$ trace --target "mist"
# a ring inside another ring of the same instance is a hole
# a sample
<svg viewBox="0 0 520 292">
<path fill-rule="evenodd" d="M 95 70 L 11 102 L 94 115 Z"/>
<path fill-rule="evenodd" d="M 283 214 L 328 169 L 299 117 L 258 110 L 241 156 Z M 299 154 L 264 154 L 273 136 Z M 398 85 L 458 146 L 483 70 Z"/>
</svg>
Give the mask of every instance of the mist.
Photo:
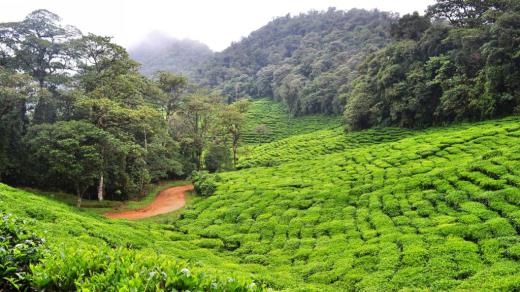
<svg viewBox="0 0 520 292">
<path fill-rule="evenodd" d="M 0 22 L 15 21 L 22 19 L 30 12 L 37 9 L 47 9 L 61 16 L 64 23 L 73 24 L 84 32 L 90 32 L 100 35 L 113 36 L 115 42 L 131 49 L 138 44 L 152 32 L 161 31 L 164 35 L 182 40 L 186 38 L 199 41 L 206 44 L 214 51 L 220 51 L 262 26 L 274 18 L 288 14 L 294 15 L 311 10 L 325 10 L 329 7 L 335 7 L 342 10 L 354 8 L 376 9 L 396 12 L 402 14 L 417 11 L 422 13 L 434 0 L 411 0 L 387 1 L 369 0 L 365 1 L 341 0 L 304 0 L 300 1 L 278 0 L 263 0 L 243 1 L 235 0 L 213 1 L 204 0 L 184 1 L 162 1 L 158 0 L 140 1 L 125 1 L 121 0 L 107 1 L 96 0 L 86 1 L 46 0 L 8 0 L 2 2 L 2 8 L 0 12 Z"/>
</svg>

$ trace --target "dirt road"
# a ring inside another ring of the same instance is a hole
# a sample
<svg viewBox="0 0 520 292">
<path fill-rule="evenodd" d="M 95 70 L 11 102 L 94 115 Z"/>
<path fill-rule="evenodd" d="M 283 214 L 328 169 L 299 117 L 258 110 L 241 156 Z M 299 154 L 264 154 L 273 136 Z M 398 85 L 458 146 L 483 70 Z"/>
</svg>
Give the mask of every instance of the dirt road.
<svg viewBox="0 0 520 292">
<path fill-rule="evenodd" d="M 106 216 L 113 219 L 119 218 L 130 219 L 139 219 L 146 218 L 154 216 L 171 212 L 177 210 L 181 208 L 185 205 L 185 192 L 188 191 L 193 190 L 193 185 L 186 185 L 182 186 L 179 186 L 166 189 L 160 192 L 152 203 L 145 208 L 122 212 L 111 212 L 105 213 L 105 217 Z"/>
</svg>

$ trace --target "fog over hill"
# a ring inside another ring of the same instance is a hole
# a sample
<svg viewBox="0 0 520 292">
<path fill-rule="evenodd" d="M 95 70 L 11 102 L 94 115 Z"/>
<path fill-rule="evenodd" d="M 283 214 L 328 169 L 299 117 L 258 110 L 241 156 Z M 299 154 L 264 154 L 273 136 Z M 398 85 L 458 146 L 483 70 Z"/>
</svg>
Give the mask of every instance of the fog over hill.
<svg viewBox="0 0 520 292">
<path fill-rule="evenodd" d="M 176 39 L 160 32 L 152 32 L 143 41 L 129 49 L 131 58 L 141 63 L 141 67 L 140 72 L 148 76 L 152 76 L 156 71 L 168 71 L 190 76 L 190 71 L 194 67 L 196 67 L 210 58 L 213 54 L 210 48 L 206 45 L 198 41 L 187 39 Z"/>
</svg>

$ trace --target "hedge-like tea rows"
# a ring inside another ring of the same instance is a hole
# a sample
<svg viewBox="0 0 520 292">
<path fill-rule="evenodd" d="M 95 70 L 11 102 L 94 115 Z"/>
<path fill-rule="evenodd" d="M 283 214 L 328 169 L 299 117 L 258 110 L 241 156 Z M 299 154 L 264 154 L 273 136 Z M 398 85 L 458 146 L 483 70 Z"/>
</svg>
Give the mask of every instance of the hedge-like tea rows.
<svg viewBox="0 0 520 292">
<path fill-rule="evenodd" d="M 256 167 L 222 174 L 215 194 L 185 211 L 181 219 L 172 223 L 173 227 L 191 236 L 199 236 L 208 242 L 207 246 L 233 258 L 246 266 L 252 264 L 267 267 L 273 276 L 274 287 L 328 290 L 358 290 L 389 291 L 401 289 L 466 290 L 519 290 L 520 283 L 520 118 L 432 129 L 395 141 L 363 145 L 315 157 L 297 150 L 301 142 L 297 136 L 284 141 L 296 150 L 285 152 L 289 157 L 272 167 Z M 333 136 L 323 139 L 316 133 L 315 141 L 308 141 L 312 148 L 321 143 L 338 143 Z M 366 141 L 371 140 L 372 132 L 366 132 Z"/>
<path fill-rule="evenodd" d="M 288 113 L 288 107 L 282 103 L 275 102 L 266 99 L 262 99 L 252 102 L 246 116 L 247 117 L 242 136 L 242 141 L 247 144 L 259 144 L 274 141 L 291 136 L 291 135 L 309 133 L 319 130 L 337 128 L 342 126 L 341 118 L 337 116 L 315 115 L 310 115 L 298 117 L 291 117 Z"/>
<path fill-rule="evenodd" d="M 17 286 L 23 290 L 70 291 L 78 290 L 87 291 L 179 291 L 183 290 L 200 291 L 260 291 L 264 289 L 261 283 L 254 283 L 244 267 L 215 254 L 207 249 L 199 247 L 196 240 L 163 225 L 109 220 L 86 211 L 78 211 L 74 208 L 52 200 L 0 184 L 0 284 L 0 290 L 10 291 Z M 24 220 L 15 221 L 11 218 L 19 218 Z M 33 232 L 39 236 L 34 238 Z M 40 238 L 45 238 L 45 244 Z"/>
<path fill-rule="evenodd" d="M 246 168 L 260 166 L 273 166 L 281 163 L 300 160 L 317 159 L 317 156 L 345 151 L 365 146 L 398 140 L 411 135 L 413 132 L 409 130 L 397 128 L 377 129 L 373 129 L 362 132 L 354 132 L 346 135 L 341 127 L 336 129 L 316 131 L 311 133 L 293 136 L 270 143 L 257 146 L 250 146 L 242 147 L 240 153 L 237 168 Z"/>
<path fill-rule="evenodd" d="M 284 159 L 270 164 L 269 156 L 261 156 L 262 152 L 276 153 L 276 144 L 266 144 L 251 149 L 251 167 L 219 175 L 215 195 L 205 198 L 197 198 L 179 217 L 167 216 L 160 220 L 161 224 L 112 220 L 0 184 L 0 211 L 28 221 L 28 231 L 45 238 L 48 252 L 31 270 L 30 285 L 37 289 L 73 289 L 108 290 L 113 286 L 122 290 L 145 290 L 178 289 L 230 291 L 257 290 L 267 288 L 308 291 L 429 289 L 436 290 L 519 290 L 520 283 L 520 117 L 416 132 L 385 129 L 344 135 L 338 130 L 326 130 L 273 142 L 284 143 Z"/>
</svg>

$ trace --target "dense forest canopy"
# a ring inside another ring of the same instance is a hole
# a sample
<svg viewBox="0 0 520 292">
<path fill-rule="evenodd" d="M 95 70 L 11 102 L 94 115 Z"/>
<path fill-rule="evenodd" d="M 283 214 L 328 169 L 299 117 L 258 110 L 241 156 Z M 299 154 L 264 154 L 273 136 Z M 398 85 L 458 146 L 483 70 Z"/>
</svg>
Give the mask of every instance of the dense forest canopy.
<svg viewBox="0 0 520 292">
<path fill-rule="evenodd" d="M 517 112 L 520 101 L 518 94 L 519 69 L 518 36 L 520 30 L 518 0 L 472 1 L 439 0 L 421 16 L 418 12 L 401 16 L 385 12 L 360 10 L 340 11 L 332 8 L 323 12 L 312 11 L 305 14 L 277 18 L 212 58 L 197 70 L 197 83 L 211 87 L 232 101 L 246 97 L 269 97 L 287 104 L 292 114 L 297 115 L 313 113 L 338 114 L 344 112 L 347 129 L 352 130 L 388 125 L 411 127 L 421 127 L 463 120 L 477 120 L 505 115 Z"/>
<path fill-rule="evenodd" d="M 320 113 L 339 114 L 343 109 L 345 93 L 349 91 L 350 83 L 356 67 L 368 53 L 383 47 L 390 39 L 388 27 L 395 20 L 396 16 L 387 12 L 358 10 L 342 11 L 333 8 L 323 12 L 313 11 L 293 17 L 288 16 L 277 18 L 239 42 L 233 44 L 223 52 L 218 53 L 198 70 L 198 83 L 217 89 L 231 101 L 246 97 L 268 97 L 287 103 L 291 112 L 295 114 Z"/>
<path fill-rule="evenodd" d="M 139 64 L 131 59 L 125 49 L 111 42 L 111 38 L 88 34 L 84 35 L 76 28 L 62 24 L 58 16 L 46 10 L 38 10 L 31 13 L 22 22 L 0 23 L 0 180 L 9 183 L 63 190 L 77 193 L 79 206 L 83 196 L 96 194 L 101 201 L 106 193 L 113 199 L 121 199 L 133 194 L 142 194 L 151 181 L 188 175 L 204 167 L 204 156 L 211 157 L 212 153 L 205 154 L 207 149 L 224 149 L 225 157 L 212 164 L 214 170 L 231 166 L 231 148 L 236 155 L 240 125 L 246 101 L 227 106 L 221 97 L 210 94 L 206 90 L 190 85 L 185 77 L 166 72 L 158 72 L 152 80 L 138 73 Z"/>
<path fill-rule="evenodd" d="M 478 120 L 511 114 L 519 112 L 520 98 L 520 8 L 518 1 L 499 0 L 495 1 L 465 1 L 439 0 L 436 4 L 428 8 L 426 16 L 416 14 L 404 16 L 391 26 L 393 40 L 388 46 L 370 55 L 359 67 L 359 74 L 352 84 L 352 89 L 348 94 L 346 100 L 345 117 L 348 129 L 356 130 L 376 126 L 392 125 L 410 127 L 418 127 L 465 120 Z"/>
<path fill-rule="evenodd" d="M 129 49 L 129 56 L 141 64 L 139 72 L 151 78 L 156 71 L 166 71 L 184 75 L 189 77 L 193 77 L 194 68 L 199 66 L 213 55 L 213 53 L 208 46 L 199 42 L 187 39 L 180 40 L 169 37 L 160 33 L 152 33 L 146 37 L 143 41 Z"/>
</svg>

